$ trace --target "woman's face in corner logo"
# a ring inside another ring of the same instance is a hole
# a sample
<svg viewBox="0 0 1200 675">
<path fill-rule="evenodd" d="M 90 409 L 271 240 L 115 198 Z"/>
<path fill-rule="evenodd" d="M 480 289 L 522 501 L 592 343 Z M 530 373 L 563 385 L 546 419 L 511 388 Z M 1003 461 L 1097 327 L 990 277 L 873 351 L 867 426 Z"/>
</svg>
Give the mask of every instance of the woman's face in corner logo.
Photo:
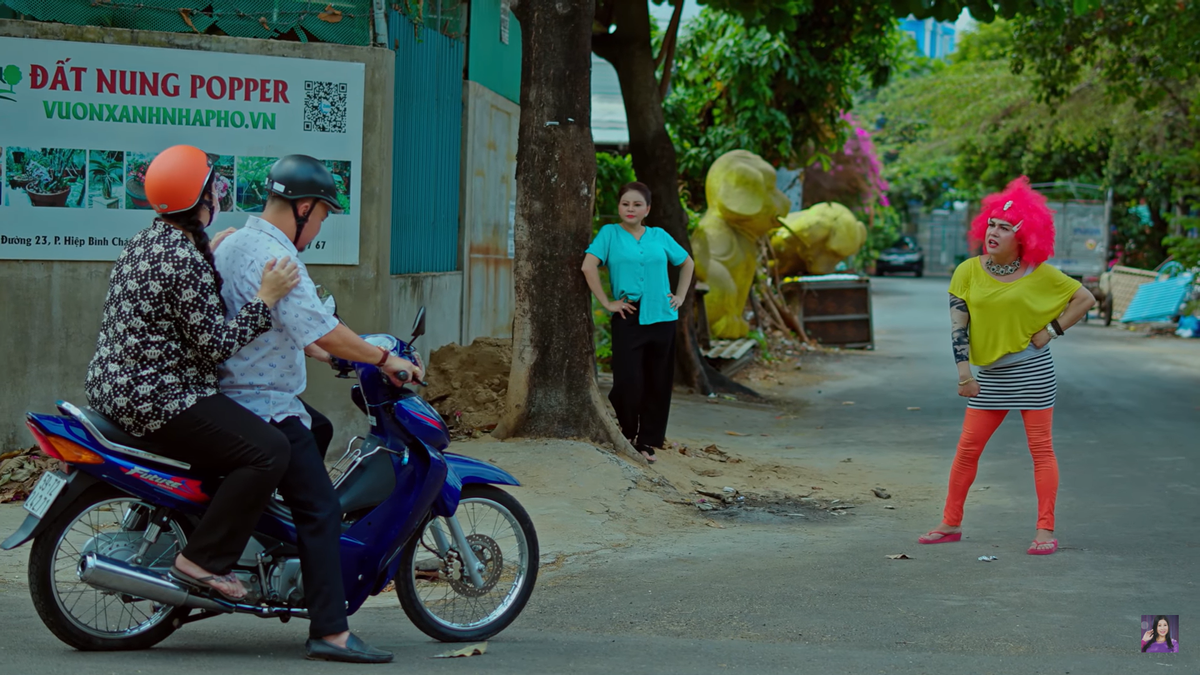
<svg viewBox="0 0 1200 675">
<path fill-rule="evenodd" d="M 1157 622 L 1156 631 L 1156 636 L 1165 638 L 1169 631 L 1169 625 L 1166 619 L 1161 619 Z"/>
</svg>

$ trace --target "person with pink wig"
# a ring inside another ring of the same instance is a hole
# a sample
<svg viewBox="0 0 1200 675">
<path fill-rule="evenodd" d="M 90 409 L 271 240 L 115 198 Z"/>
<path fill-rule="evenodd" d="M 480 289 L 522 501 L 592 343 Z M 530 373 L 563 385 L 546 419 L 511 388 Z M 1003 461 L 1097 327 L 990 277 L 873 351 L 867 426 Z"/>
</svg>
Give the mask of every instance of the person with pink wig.
<svg viewBox="0 0 1200 675">
<path fill-rule="evenodd" d="M 1056 552 L 1054 510 L 1059 478 L 1052 440 L 1052 422 L 1057 384 L 1049 343 L 1079 321 L 1094 303 L 1093 295 L 1079 283 L 1046 262 L 1054 253 L 1055 231 L 1052 211 L 1023 175 L 1009 184 L 1004 191 L 984 198 L 981 212 L 971 223 L 970 238 L 983 243 L 983 253 L 958 265 L 949 288 L 953 351 L 958 371 L 958 395 L 969 399 L 962 431 L 950 473 L 948 492 L 941 524 L 918 539 L 923 545 L 961 541 L 963 508 L 984 447 L 1011 409 L 1021 411 L 1033 463 L 1038 509 L 1035 538 L 1026 553 L 1045 556 Z"/>
</svg>

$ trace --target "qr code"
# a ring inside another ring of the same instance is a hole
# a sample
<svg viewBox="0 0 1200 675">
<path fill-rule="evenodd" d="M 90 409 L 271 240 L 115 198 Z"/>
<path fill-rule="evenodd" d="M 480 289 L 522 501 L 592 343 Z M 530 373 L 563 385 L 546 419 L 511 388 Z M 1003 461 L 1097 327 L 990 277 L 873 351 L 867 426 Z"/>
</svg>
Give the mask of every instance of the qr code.
<svg viewBox="0 0 1200 675">
<path fill-rule="evenodd" d="M 309 131 L 336 133 L 346 133 L 347 84 L 340 83 L 305 81 L 304 130 Z"/>
</svg>

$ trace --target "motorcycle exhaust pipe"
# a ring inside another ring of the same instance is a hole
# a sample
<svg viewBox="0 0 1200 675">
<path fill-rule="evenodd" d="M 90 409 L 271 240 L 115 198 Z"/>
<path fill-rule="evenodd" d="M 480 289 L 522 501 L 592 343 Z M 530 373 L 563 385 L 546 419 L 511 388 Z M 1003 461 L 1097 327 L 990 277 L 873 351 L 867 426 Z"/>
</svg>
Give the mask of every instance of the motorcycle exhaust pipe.
<svg viewBox="0 0 1200 675">
<path fill-rule="evenodd" d="M 78 566 L 78 575 L 81 581 L 99 589 L 116 592 L 150 600 L 172 606 L 194 608 L 227 613 L 233 612 L 231 608 L 208 598 L 195 595 L 185 586 L 155 573 L 151 570 L 114 559 L 90 553 L 83 557 Z"/>
</svg>

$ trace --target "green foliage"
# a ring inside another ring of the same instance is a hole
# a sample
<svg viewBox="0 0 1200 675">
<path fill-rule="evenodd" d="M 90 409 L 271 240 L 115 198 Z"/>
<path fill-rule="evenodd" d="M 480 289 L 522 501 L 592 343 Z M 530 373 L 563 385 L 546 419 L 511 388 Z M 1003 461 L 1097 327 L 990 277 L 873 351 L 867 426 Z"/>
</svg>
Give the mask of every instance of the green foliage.
<svg viewBox="0 0 1200 675">
<path fill-rule="evenodd" d="M 764 362 L 768 363 L 776 360 L 770 349 L 770 344 L 765 334 L 762 330 L 753 330 L 748 332 L 747 337 L 755 341 L 759 348 L 759 359 Z"/>
<path fill-rule="evenodd" d="M 83 175 L 84 156 L 85 152 L 81 150 L 54 148 L 26 152 L 24 164 L 24 174 L 32 178 L 25 188 L 27 192 L 46 195 L 58 193 L 68 189 L 72 183 Z"/>
<path fill-rule="evenodd" d="M 604 152 L 596 153 L 597 167 L 595 209 L 593 225 L 593 235 L 605 224 L 618 221 L 619 190 L 622 186 L 636 180 L 630 155 L 616 155 Z"/>
<path fill-rule="evenodd" d="M 606 371 L 611 370 L 612 346 L 611 319 L 611 313 L 601 305 L 594 295 L 591 295 L 591 308 L 594 327 L 594 340 L 595 358 L 601 369 Z M 608 270 L 605 266 L 599 269 L 602 288 L 611 289 Z"/>
<path fill-rule="evenodd" d="M 100 186 L 102 197 L 108 199 L 113 199 L 113 188 L 121 184 L 124 171 L 123 152 L 92 152 L 89 161 L 89 176 L 91 184 Z"/>
<path fill-rule="evenodd" d="M 251 212 L 261 212 L 265 206 L 269 193 L 266 187 L 266 180 L 270 169 L 278 158 L 264 157 L 237 157 L 237 210 Z"/>
<path fill-rule="evenodd" d="M 1200 236 L 1196 236 L 1200 231 L 1200 217 L 1179 217 L 1175 219 L 1185 232 L 1191 231 L 1193 236 L 1170 236 L 1164 239 L 1164 243 L 1169 254 L 1186 269 L 1195 269 L 1200 268 Z"/>
<path fill-rule="evenodd" d="M 866 118 L 886 114 L 886 124 L 874 135 L 885 159 L 885 173 L 895 203 L 917 202 L 927 207 L 942 206 L 954 200 L 973 200 L 1002 187 L 1015 176 L 1026 174 L 1035 182 L 1069 179 L 1093 183 L 1102 183 L 1116 132 L 1137 122 L 1136 113 L 1130 106 L 1110 106 L 1095 87 L 1081 87 L 1055 109 L 1039 101 L 1027 78 L 1013 73 L 1006 55 L 1014 48 L 1012 23 L 999 21 L 963 38 L 959 52 L 948 66 L 893 82 L 862 107 Z"/>
<path fill-rule="evenodd" d="M 855 258 L 855 266 L 861 270 L 877 259 L 882 251 L 896 243 L 903 231 L 903 223 L 899 212 L 893 207 L 884 207 L 880 206 L 875 208 L 872 216 L 867 225 L 868 236 L 864 245 Z"/>
<path fill-rule="evenodd" d="M 774 165 L 794 168 L 827 159 L 844 141 L 847 126 L 841 115 L 852 107 L 852 92 L 867 81 L 879 86 L 887 80 L 902 52 L 900 34 L 896 28 L 890 3 L 877 0 L 849 3 L 826 0 L 779 3 L 800 18 L 783 31 L 775 32 L 754 21 L 766 21 L 768 26 L 776 24 L 766 3 L 747 3 L 741 16 L 707 9 L 689 25 L 689 31 L 680 41 L 672 92 L 663 109 L 679 155 L 679 171 L 693 205 L 700 205 L 705 173 L 718 156 L 737 148 L 753 151 Z"/>
</svg>

